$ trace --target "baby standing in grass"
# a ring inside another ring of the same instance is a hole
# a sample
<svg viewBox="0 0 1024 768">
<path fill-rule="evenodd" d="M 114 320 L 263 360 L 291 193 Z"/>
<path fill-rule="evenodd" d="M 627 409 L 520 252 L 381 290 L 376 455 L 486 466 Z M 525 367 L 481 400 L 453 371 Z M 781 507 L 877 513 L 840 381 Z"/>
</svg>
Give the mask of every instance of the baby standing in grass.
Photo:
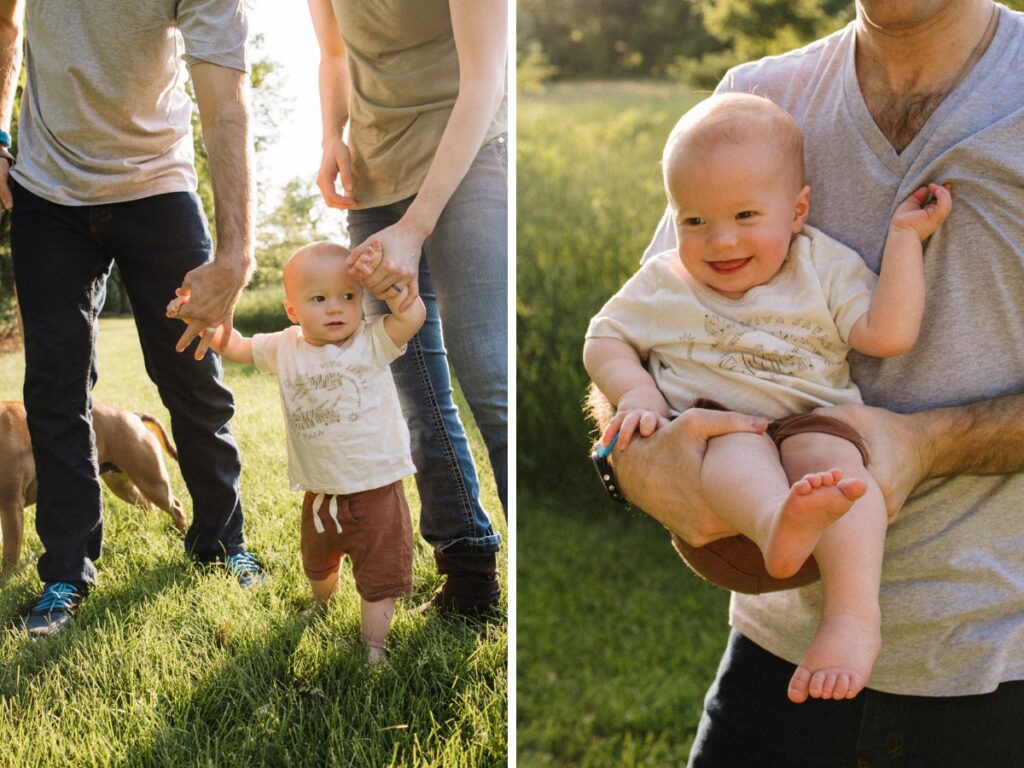
<svg viewBox="0 0 1024 768">
<path fill-rule="evenodd" d="M 768 433 L 733 433 L 710 439 L 699 478 L 706 499 L 734 534 L 743 534 L 760 546 L 768 572 L 777 579 L 792 576 L 813 553 L 821 573 L 823 596 L 821 624 L 789 685 L 789 698 L 853 698 L 866 684 L 880 649 L 879 582 L 887 516 L 883 496 L 866 467 L 869 458 L 860 436 L 843 422 L 809 413 L 816 407 L 861 402 L 846 361 L 848 349 L 883 358 L 906 352 L 917 339 L 924 307 L 923 243 L 951 211 L 950 192 L 934 184 L 919 189 L 895 209 L 877 279 L 856 253 L 805 224 L 811 191 L 804 183 L 802 137 L 791 116 L 764 98 L 740 93 L 708 98 L 682 118 L 669 137 L 662 160 L 666 189 L 674 212 L 679 249 L 650 259 L 591 321 L 584 350 L 585 365 L 595 383 L 617 409 L 601 440 L 606 446 L 617 432 L 621 451 L 635 434 L 649 436 L 673 414 L 693 406 L 719 408 L 761 416 Z"/>
<path fill-rule="evenodd" d="M 409 436 L 389 366 L 424 322 L 425 310 L 419 297 L 402 311 L 403 290 L 387 300 L 391 313 L 366 324 L 362 316 L 362 284 L 345 270 L 348 250 L 331 242 L 316 242 L 298 249 L 284 266 L 285 310 L 295 325 L 283 331 L 246 338 L 235 331 L 225 340 L 219 331 L 211 346 L 226 358 L 277 375 L 286 426 L 291 490 L 305 491 L 302 507 L 301 546 L 303 566 L 318 604 L 324 606 L 337 589 L 341 556 L 349 554 L 361 607 L 362 636 L 371 662 L 386 660 L 385 641 L 395 609 L 396 598 L 412 594 L 412 529 L 401 478 L 416 472 L 410 455 Z M 357 273 L 364 278 L 381 259 L 380 247 L 370 249 L 356 265 Z"/>
</svg>

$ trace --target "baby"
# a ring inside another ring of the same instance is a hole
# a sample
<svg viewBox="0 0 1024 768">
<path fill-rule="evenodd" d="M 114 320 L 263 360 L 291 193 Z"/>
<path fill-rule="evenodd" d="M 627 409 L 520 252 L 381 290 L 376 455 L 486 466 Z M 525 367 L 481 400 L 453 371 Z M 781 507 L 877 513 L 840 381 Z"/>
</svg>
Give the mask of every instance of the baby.
<svg viewBox="0 0 1024 768">
<path fill-rule="evenodd" d="M 391 313 L 366 324 L 362 316 L 362 286 L 345 268 L 348 250 L 331 242 L 316 242 L 296 250 L 284 267 L 285 310 L 295 326 L 274 334 L 257 334 L 251 340 L 234 331 L 225 339 L 221 328 L 214 337 L 211 347 L 228 359 L 277 375 L 286 426 L 291 489 L 305 491 L 301 516 L 301 549 L 303 566 L 319 606 L 324 606 L 337 589 L 340 559 L 344 553 L 351 557 L 356 588 L 361 598 L 362 637 L 371 662 L 387 661 L 385 642 L 398 597 L 412 594 L 412 528 L 401 479 L 415 471 L 410 453 L 408 432 L 388 364 L 405 351 L 405 346 L 423 324 L 426 309 L 419 297 L 402 311 L 405 291 L 394 285 L 387 301 Z M 381 258 L 380 246 L 375 243 L 354 266 L 359 277 L 366 278 Z"/>
<path fill-rule="evenodd" d="M 820 627 L 789 685 L 789 699 L 854 697 L 866 685 L 881 646 L 878 592 L 887 516 L 883 495 L 866 467 L 869 458 L 861 436 L 841 421 L 809 413 L 818 406 L 861 402 L 845 359 L 849 348 L 878 357 L 899 356 L 916 342 L 924 309 L 923 243 L 952 210 L 949 190 L 934 184 L 919 189 L 895 209 L 886 241 L 880 275 L 876 278 L 856 253 L 804 223 L 809 211 L 810 188 L 804 185 L 802 137 L 791 116 L 767 100 L 751 95 L 712 96 L 683 116 L 670 135 L 663 156 L 663 173 L 678 237 L 678 251 L 660 254 L 644 265 L 590 322 L 583 359 L 593 381 L 618 410 L 601 438 L 606 446 L 617 433 L 619 449 L 626 450 L 633 435 L 648 436 L 676 413 L 694 405 L 748 413 L 774 420 L 766 434 L 733 433 L 710 440 L 699 478 L 705 498 L 725 523 L 760 546 L 770 576 L 791 577 L 813 553 L 824 585 Z"/>
</svg>

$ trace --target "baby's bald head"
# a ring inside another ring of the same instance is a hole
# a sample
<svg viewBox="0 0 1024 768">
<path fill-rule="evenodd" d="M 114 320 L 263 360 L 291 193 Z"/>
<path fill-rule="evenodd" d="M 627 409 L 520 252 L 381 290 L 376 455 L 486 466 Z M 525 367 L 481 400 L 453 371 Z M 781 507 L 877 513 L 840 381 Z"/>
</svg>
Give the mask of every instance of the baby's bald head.
<svg viewBox="0 0 1024 768">
<path fill-rule="evenodd" d="M 711 96 L 688 111 L 677 123 L 666 142 L 662 160 L 664 182 L 670 201 L 674 200 L 673 189 L 676 184 L 686 184 L 686 179 L 681 177 L 680 170 L 684 162 L 699 162 L 712 156 L 716 146 L 749 146 L 754 151 L 776 157 L 780 167 L 779 184 L 791 184 L 794 190 L 799 190 L 804 184 L 804 162 L 802 137 L 798 127 L 790 115 L 768 99 L 750 94 L 735 93 Z"/>
</svg>

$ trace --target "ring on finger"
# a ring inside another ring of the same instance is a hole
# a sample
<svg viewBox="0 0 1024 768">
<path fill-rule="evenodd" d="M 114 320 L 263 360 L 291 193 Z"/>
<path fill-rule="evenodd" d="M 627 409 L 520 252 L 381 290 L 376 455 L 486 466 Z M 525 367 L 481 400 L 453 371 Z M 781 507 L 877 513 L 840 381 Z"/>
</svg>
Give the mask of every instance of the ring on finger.
<svg viewBox="0 0 1024 768">
<path fill-rule="evenodd" d="M 204 333 L 207 335 L 212 336 L 217 332 L 217 326 L 209 326 L 204 329 Z"/>
<path fill-rule="evenodd" d="M 390 290 L 393 290 L 399 293 L 401 293 L 403 289 L 399 284 L 395 283 L 390 286 Z"/>
</svg>

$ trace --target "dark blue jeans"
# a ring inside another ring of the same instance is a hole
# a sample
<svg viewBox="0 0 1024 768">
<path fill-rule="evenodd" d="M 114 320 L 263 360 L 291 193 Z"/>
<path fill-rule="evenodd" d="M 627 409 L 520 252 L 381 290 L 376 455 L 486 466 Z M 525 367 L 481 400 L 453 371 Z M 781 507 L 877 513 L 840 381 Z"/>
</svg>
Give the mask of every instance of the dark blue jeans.
<svg viewBox="0 0 1024 768">
<path fill-rule="evenodd" d="M 199 199 L 192 193 L 171 193 L 118 204 L 73 207 L 53 204 L 14 184 L 11 242 L 17 292 L 24 325 L 26 368 L 24 394 L 38 482 L 36 526 L 45 551 L 37 566 L 41 580 L 94 582 L 102 540 L 102 508 L 94 433 L 91 421 L 91 393 L 98 376 L 96 350 L 97 320 L 105 295 L 106 280 L 113 262 L 117 263 L 133 309 L 147 371 L 169 412 L 181 471 L 193 501 L 193 521 L 185 540 L 186 549 L 197 561 L 212 561 L 244 549 L 239 483 L 240 456 L 228 425 L 234 411 L 233 395 L 222 385 L 220 359 L 213 353 L 196 362 L 189 351 L 178 354 L 173 347 L 184 329 L 181 322 L 165 318 L 164 310 L 186 272 L 210 259 L 211 241 Z"/>
<path fill-rule="evenodd" d="M 480 502 L 478 478 L 466 434 L 453 401 L 449 366 L 450 362 L 487 447 L 501 505 L 507 504 L 507 312 L 508 308 L 507 207 L 507 146 L 503 135 L 485 145 L 443 211 L 432 235 L 424 242 L 419 271 L 419 289 L 427 311 L 424 326 L 410 342 L 406 353 L 391 364 L 409 430 L 421 507 L 420 526 L 423 537 L 441 552 L 497 552 L 501 540 Z M 401 218 L 414 197 L 390 205 L 347 212 L 350 238 L 353 247 Z M 387 312 L 387 306 L 367 293 L 363 308 L 368 318 Z"/>
<path fill-rule="evenodd" d="M 798 705 L 788 701 L 786 691 L 795 666 L 770 654 L 738 633 L 732 633 L 715 680 L 709 691 L 689 762 L 690 768 L 792 768 L 833 766 L 847 768 L 1005 768 L 1024 765 L 1024 681 L 1004 683 L 991 693 L 977 696 L 931 697 L 895 695 L 866 689 L 855 699 L 840 701 L 810 700 Z"/>
</svg>

